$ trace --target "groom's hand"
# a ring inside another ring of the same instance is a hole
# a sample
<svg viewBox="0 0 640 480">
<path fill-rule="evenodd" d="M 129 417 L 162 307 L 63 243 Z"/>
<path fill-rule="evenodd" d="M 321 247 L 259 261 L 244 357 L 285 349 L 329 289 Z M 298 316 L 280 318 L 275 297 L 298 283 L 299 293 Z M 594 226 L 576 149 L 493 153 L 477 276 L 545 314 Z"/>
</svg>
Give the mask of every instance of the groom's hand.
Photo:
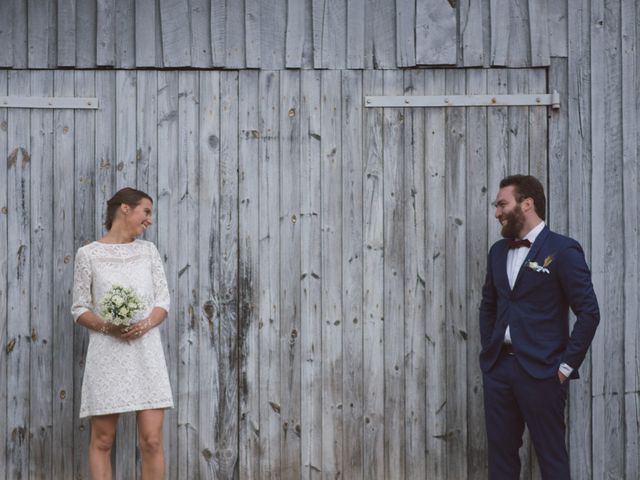
<svg viewBox="0 0 640 480">
<path fill-rule="evenodd" d="M 564 384 L 567 378 L 561 371 L 558 371 L 558 376 L 560 384 Z"/>
</svg>

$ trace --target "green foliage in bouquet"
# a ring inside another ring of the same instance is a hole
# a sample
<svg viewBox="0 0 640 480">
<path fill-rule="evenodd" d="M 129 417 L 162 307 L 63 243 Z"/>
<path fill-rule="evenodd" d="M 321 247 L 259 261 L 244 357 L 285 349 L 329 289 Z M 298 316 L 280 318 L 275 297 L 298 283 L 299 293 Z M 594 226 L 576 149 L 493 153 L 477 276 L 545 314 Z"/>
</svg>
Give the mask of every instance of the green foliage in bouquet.
<svg viewBox="0 0 640 480">
<path fill-rule="evenodd" d="M 125 326 L 129 325 L 135 314 L 143 310 L 144 306 L 132 288 L 124 287 L 120 285 L 114 284 L 104 296 L 100 303 L 100 313 L 103 319 L 116 325 Z"/>
</svg>

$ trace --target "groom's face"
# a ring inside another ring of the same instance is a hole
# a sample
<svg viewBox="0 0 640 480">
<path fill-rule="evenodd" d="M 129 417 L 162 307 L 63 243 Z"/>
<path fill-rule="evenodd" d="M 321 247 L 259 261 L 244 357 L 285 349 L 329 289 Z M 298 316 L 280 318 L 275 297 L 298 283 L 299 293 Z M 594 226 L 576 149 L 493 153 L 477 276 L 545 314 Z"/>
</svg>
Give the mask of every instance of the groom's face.
<svg viewBox="0 0 640 480">
<path fill-rule="evenodd" d="M 520 205 L 516 200 L 514 192 L 515 186 L 508 186 L 499 190 L 495 203 L 496 207 L 495 216 L 502 226 L 501 235 L 506 238 L 518 238 L 525 224 L 525 217 Z"/>
</svg>

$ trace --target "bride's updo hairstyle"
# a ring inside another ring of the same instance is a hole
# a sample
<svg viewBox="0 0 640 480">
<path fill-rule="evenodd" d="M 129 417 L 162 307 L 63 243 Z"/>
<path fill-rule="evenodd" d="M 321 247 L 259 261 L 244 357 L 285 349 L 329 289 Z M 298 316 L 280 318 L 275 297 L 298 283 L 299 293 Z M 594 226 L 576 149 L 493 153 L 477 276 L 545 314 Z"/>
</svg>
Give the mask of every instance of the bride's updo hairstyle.
<svg viewBox="0 0 640 480">
<path fill-rule="evenodd" d="M 117 192 L 107 202 L 106 218 L 104 224 L 107 230 L 111 229 L 114 219 L 119 208 L 123 203 L 133 208 L 135 208 L 144 198 L 148 199 L 152 204 L 153 202 L 152 198 L 147 194 L 145 192 L 128 187 L 125 187 Z"/>
</svg>

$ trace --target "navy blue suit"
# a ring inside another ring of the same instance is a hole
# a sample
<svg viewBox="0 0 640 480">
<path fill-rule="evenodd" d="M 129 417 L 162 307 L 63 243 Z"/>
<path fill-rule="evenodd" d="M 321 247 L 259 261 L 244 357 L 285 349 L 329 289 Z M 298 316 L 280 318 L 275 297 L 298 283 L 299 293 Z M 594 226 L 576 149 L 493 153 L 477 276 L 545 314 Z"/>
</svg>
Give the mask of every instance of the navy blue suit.
<svg viewBox="0 0 640 480">
<path fill-rule="evenodd" d="M 599 308 L 582 248 L 575 240 L 552 232 L 545 226 L 534 242 L 519 272 L 513 288 L 510 288 L 507 271 L 508 240 L 504 239 L 495 243 L 489 251 L 486 280 L 483 287 L 479 318 L 482 348 L 480 355 L 480 365 L 483 372 L 486 423 L 489 445 L 489 465 L 491 479 L 518 479 L 520 466 L 518 452 L 525 423 L 528 425 L 544 478 L 569 478 L 569 466 L 564 439 L 564 407 L 566 399 L 567 382 L 561 386 L 557 376 L 560 364 L 565 363 L 574 369 L 571 378 L 576 378 L 599 322 Z M 509 326 L 514 355 L 506 355 L 503 347 L 506 327 Z M 570 334 L 568 317 L 569 307 L 575 313 L 576 321 Z M 535 271 L 530 262 L 534 262 L 547 271 Z"/>
</svg>

